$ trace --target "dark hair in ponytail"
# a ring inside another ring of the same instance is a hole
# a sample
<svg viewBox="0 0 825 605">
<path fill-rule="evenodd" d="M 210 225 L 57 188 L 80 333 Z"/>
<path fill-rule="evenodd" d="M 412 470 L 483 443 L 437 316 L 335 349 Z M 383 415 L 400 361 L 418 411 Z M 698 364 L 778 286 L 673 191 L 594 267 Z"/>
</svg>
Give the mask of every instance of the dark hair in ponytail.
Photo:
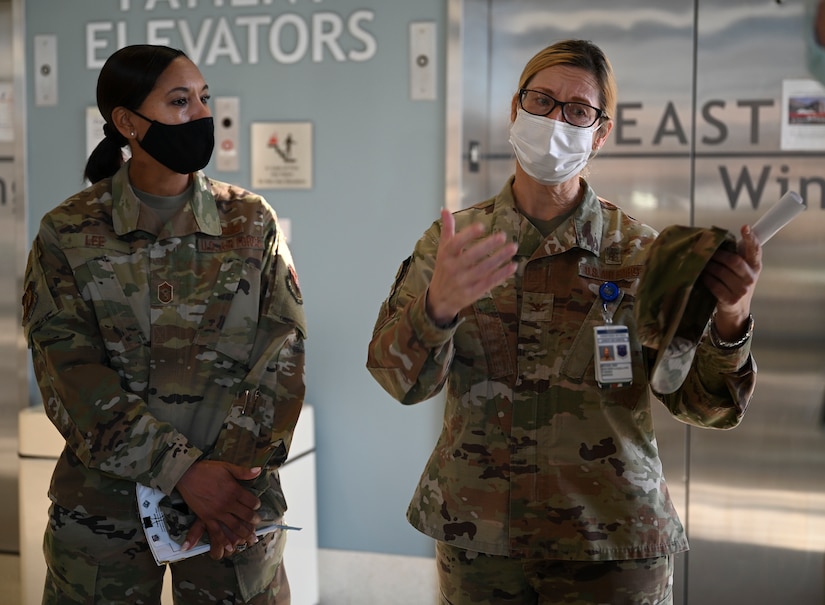
<svg viewBox="0 0 825 605">
<path fill-rule="evenodd" d="M 112 111 L 117 107 L 121 106 L 135 111 L 144 101 L 154 87 L 159 77 L 175 58 L 186 55 L 182 51 L 164 46 L 144 45 L 127 46 L 117 51 L 108 58 L 101 70 L 97 84 L 97 106 L 105 121 L 103 139 L 92 152 L 87 161 L 83 176 L 92 183 L 114 175 L 124 162 L 122 149 L 128 142 L 112 123 Z"/>
</svg>

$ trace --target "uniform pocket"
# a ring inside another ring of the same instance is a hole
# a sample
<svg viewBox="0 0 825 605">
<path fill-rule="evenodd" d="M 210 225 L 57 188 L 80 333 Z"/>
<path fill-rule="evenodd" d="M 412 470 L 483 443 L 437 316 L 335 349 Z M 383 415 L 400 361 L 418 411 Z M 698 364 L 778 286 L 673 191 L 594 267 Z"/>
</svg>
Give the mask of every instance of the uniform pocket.
<svg viewBox="0 0 825 605">
<path fill-rule="evenodd" d="M 50 525 L 44 537 L 44 555 L 49 574 L 49 581 L 46 588 L 47 592 L 54 591 L 54 597 L 67 599 L 74 603 L 94 603 L 95 590 L 97 573 L 97 565 L 91 558 L 80 555 L 74 547 L 64 545 L 56 535 L 54 527 Z"/>
<path fill-rule="evenodd" d="M 261 276 L 260 269 L 239 259 L 232 259 L 222 263 L 213 286 L 211 295 L 194 343 L 206 346 L 235 360 L 245 363 L 249 360 L 257 327 L 260 304 L 260 290 Z"/>
<path fill-rule="evenodd" d="M 97 313 L 98 324 L 104 344 L 111 355 L 117 356 L 141 346 L 148 338 L 149 323 L 148 310 L 148 292 L 131 284 L 131 295 L 127 297 L 125 290 L 129 286 L 124 284 L 119 280 L 112 262 L 107 256 L 87 260 L 86 265 L 90 278 L 87 284 L 87 290 L 94 306 L 103 310 Z"/>
<path fill-rule="evenodd" d="M 148 602 L 158 602 L 162 586 L 163 568 L 157 566 L 145 544 L 141 545 L 144 536 L 139 522 L 133 513 L 123 517 L 117 517 L 88 514 L 79 509 L 71 510 L 53 503 L 49 512 L 49 524 L 44 537 L 43 550 L 49 573 L 43 603 L 77 603 L 124 602 L 124 587 L 128 587 L 132 594 L 139 595 Z"/>
<path fill-rule="evenodd" d="M 228 462 L 241 466 L 251 468 L 259 466 L 266 466 L 273 452 L 273 445 L 270 440 L 274 411 L 274 405 L 271 399 L 256 390 L 244 390 L 234 399 L 214 446 L 209 454 L 209 458 Z"/>
<path fill-rule="evenodd" d="M 503 322 L 492 298 L 488 297 L 477 300 L 473 307 L 474 318 L 478 326 L 481 348 L 484 352 L 487 366 L 487 374 L 490 379 L 499 379 L 515 373 L 515 367 Z"/>
<path fill-rule="evenodd" d="M 259 594 L 271 585 L 282 562 L 287 537 L 286 531 L 280 529 L 266 535 L 253 546 L 235 555 L 232 559 L 240 592 L 244 602 L 250 601 L 253 597 Z"/>
<path fill-rule="evenodd" d="M 605 323 L 602 301 L 597 298 L 590 309 L 573 342 L 570 352 L 562 367 L 562 374 L 568 379 L 576 383 L 592 384 L 594 389 L 599 389 L 601 402 L 606 405 L 619 405 L 631 409 L 635 408 L 645 388 L 643 356 L 641 346 L 635 334 L 635 325 L 630 325 L 625 321 L 631 319 L 632 297 L 626 297 L 622 292 L 615 302 L 612 315 L 615 323 L 627 325 L 630 329 L 629 353 L 630 353 L 633 378 L 631 384 L 618 387 L 600 387 L 595 381 L 595 351 L 594 328 Z"/>
</svg>

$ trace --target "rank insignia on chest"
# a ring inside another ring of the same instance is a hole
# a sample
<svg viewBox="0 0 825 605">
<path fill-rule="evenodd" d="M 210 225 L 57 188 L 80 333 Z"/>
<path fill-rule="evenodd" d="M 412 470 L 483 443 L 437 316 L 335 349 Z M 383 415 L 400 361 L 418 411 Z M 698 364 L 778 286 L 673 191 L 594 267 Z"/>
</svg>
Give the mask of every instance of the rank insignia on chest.
<svg viewBox="0 0 825 605">
<path fill-rule="evenodd" d="M 622 260 L 621 247 L 615 244 L 608 247 L 605 251 L 605 262 L 608 264 L 621 264 Z"/>
<path fill-rule="evenodd" d="M 168 304 L 172 302 L 174 295 L 174 290 L 172 285 L 165 281 L 159 284 L 157 294 L 159 302 L 163 304 Z"/>
</svg>

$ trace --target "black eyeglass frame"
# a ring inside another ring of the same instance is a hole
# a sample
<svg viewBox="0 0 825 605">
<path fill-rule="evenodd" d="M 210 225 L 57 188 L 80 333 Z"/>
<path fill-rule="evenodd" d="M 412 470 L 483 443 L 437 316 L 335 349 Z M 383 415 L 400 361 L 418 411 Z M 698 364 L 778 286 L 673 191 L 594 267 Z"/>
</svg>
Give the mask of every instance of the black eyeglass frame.
<svg viewBox="0 0 825 605">
<path fill-rule="evenodd" d="M 608 115 L 602 110 L 588 104 L 576 101 L 571 101 L 563 102 L 556 99 L 547 93 L 540 91 L 531 89 L 521 88 L 519 91 L 519 106 L 532 115 L 543 116 L 549 115 L 558 105 L 561 109 L 561 112 L 565 122 L 576 127 L 583 128 L 589 128 L 596 124 L 601 119 L 609 119 Z M 572 104 L 584 106 L 592 109 L 596 112 L 596 116 L 590 124 L 584 125 L 575 124 L 568 119 L 565 112 L 565 107 Z M 546 113 L 540 114 L 533 113 L 525 108 L 523 104 L 524 98 L 528 92 L 542 95 L 553 101 L 553 105 Z"/>
</svg>

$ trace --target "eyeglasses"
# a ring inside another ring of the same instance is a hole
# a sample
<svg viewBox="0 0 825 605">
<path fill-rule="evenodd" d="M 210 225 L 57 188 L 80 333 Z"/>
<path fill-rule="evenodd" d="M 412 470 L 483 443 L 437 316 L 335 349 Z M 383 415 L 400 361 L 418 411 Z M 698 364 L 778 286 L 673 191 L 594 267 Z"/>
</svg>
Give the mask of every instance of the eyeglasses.
<svg viewBox="0 0 825 605">
<path fill-rule="evenodd" d="M 584 103 L 574 102 L 562 102 L 542 92 L 526 89 L 519 89 L 519 102 L 521 107 L 530 114 L 541 116 L 549 115 L 557 105 L 561 107 L 562 116 L 566 122 L 576 127 L 587 128 L 593 125 L 601 118 L 607 116 L 602 110 Z"/>
</svg>

